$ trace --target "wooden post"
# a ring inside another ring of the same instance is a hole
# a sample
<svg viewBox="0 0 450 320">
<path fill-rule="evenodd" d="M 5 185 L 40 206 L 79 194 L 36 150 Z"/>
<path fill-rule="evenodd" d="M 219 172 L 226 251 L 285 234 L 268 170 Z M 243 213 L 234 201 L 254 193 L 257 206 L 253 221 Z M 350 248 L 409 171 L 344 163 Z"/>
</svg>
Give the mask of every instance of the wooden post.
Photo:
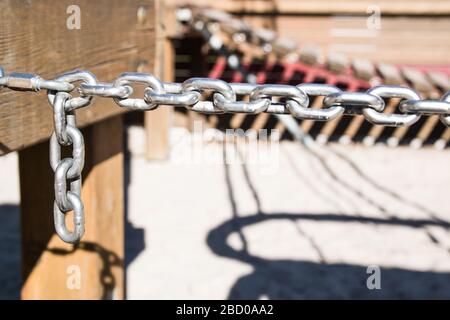
<svg viewBox="0 0 450 320">
<path fill-rule="evenodd" d="M 31 94 L 9 90 L 0 90 L 0 156 L 13 151 L 19 151 L 21 191 L 22 261 L 23 286 L 21 292 L 23 299 L 124 299 L 124 275 L 123 258 L 124 244 L 123 153 L 122 120 L 119 115 L 127 111 L 122 108 L 118 108 L 111 99 L 95 99 L 95 105 L 77 110 L 77 125 L 83 130 L 86 146 L 86 164 L 84 170 L 82 198 L 84 202 L 86 219 L 86 232 L 80 244 L 75 247 L 62 242 L 54 233 L 52 206 L 54 197 L 53 172 L 49 166 L 48 139 L 54 128 L 52 114 L 44 92 Z M 70 16 L 66 9 L 74 3 L 70 0 L 20 0 L 14 1 L 0 1 L 0 64 L 7 74 L 14 71 L 35 73 L 47 79 L 52 79 L 61 73 L 76 69 L 88 70 L 94 73 L 101 82 L 111 82 L 122 72 L 135 70 L 144 60 L 152 71 L 155 58 L 155 27 L 157 19 L 154 0 L 99 0 L 95 1 L 77 0 L 75 4 L 81 8 L 81 29 L 67 28 L 66 21 Z M 135 95 L 143 95 L 143 88 L 136 88 Z M 71 213 L 67 213 L 69 225 Z"/>
<path fill-rule="evenodd" d="M 52 209 L 53 203 L 53 174 L 48 161 L 48 141 L 19 151 L 21 195 L 22 257 L 23 285 L 21 295 L 23 299 L 123 299 L 125 294 L 124 285 L 124 226 L 123 139 L 122 116 L 116 116 L 90 126 L 83 130 L 86 146 L 86 163 L 83 173 L 83 185 L 82 198 L 85 208 L 86 232 L 80 244 L 75 246 L 63 242 L 54 232 Z"/>
<path fill-rule="evenodd" d="M 158 21 L 156 25 L 157 30 L 156 53 L 153 73 L 166 82 L 173 82 L 175 79 L 175 50 L 172 42 L 168 37 L 167 29 L 173 28 L 173 26 L 167 26 L 175 24 L 175 17 L 172 10 L 166 9 L 162 0 L 156 1 L 156 6 Z M 168 158 L 170 149 L 169 142 L 169 133 L 173 112 L 173 108 L 169 106 L 160 106 L 158 109 L 144 114 L 144 121 L 146 136 L 146 155 L 148 160 L 164 160 Z M 152 70 L 144 70 L 148 72 L 152 72 Z"/>
<path fill-rule="evenodd" d="M 159 108 L 151 112 L 147 112 L 144 114 L 147 148 L 147 160 L 164 160 L 168 158 L 170 149 L 169 142 L 169 133 L 173 112 L 173 108 L 169 106 L 160 106 Z M 155 65 L 161 64 L 161 60 L 163 60 L 162 72 L 160 72 L 160 75 L 164 81 L 173 82 L 175 75 L 174 71 L 175 63 L 175 51 L 171 39 L 166 39 L 162 44 L 163 47 L 161 51 L 164 57 L 161 57 L 155 61 Z"/>
<path fill-rule="evenodd" d="M 189 39 L 191 46 L 185 52 L 191 56 L 191 64 L 190 66 L 191 76 L 195 77 L 208 75 L 204 52 L 202 50 L 202 46 L 204 42 L 203 38 L 199 37 Z M 205 115 L 199 113 L 194 111 L 188 111 L 188 128 L 189 132 L 194 132 L 197 128 L 196 124 L 201 123 L 206 124 Z"/>
</svg>

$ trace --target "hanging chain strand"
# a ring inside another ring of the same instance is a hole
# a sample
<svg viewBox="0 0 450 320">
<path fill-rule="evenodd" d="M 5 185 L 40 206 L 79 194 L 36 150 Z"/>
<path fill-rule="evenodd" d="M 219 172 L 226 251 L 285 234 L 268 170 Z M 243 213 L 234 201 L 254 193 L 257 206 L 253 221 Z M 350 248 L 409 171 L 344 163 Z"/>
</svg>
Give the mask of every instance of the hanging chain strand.
<svg viewBox="0 0 450 320">
<path fill-rule="evenodd" d="M 54 184 L 55 191 L 54 214 L 55 230 L 64 242 L 77 243 L 84 234 L 84 209 L 81 197 L 81 175 L 84 164 L 85 147 L 82 133 L 76 126 L 75 110 L 90 105 L 95 96 L 113 99 L 121 107 L 132 110 L 152 110 L 161 105 L 168 105 L 184 107 L 193 111 L 210 114 L 225 113 L 239 113 L 256 114 L 264 112 L 274 114 L 291 114 L 294 118 L 321 121 L 330 121 L 342 115 L 362 115 L 373 124 L 396 127 L 413 125 L 423 115 L 438 115 L 444 124 L 450 127 L 450 91 L 443 95 L 440 100 L 425 100 L 413 89 L 401 86 L 382 85 L 371 88 L 365 92 L 346 92 L 333 85 L 306 83 L 297 85 L 230 83 L 217 79 L 203 78 L 191 78 L 181 83 L 169 83 L 163 82 L 152 74 L 131 72 L 121 74 L 113 83 L 99 83 L 94 75 L 88 71 L 75 70 L 62 75 L 53 80 L 46 80 L 34 74 L 20 73 L 5 74 L 4 70 L 0 67 L 0 87 L 21 91 L 34 91 L 47 90 L 49 103 L 53 109 L 54 123 L 54 131 L 50 140 L 50 164 L 55 173 Z M 400 113 L 383 113 L 385 106 L 385 99 L 400 98 L 399 109 Z M 65 213 L 73 211 L 74 231 L 69 231 L 65 223 Z M 311 97 L 324 96 L 322 109 L 311 108 Z M 135 84 L 146 85 L 143 97 L 133 97 Z M 72 156 L 61 160 L 61 147 L 72 147 Z M 78 90 L 79 96 L 75 97 L 70 93 Z"/>
<path fill-rule="evenodd" d="M 84 157 L 85 151 L 83 135 L 76 125 L 75 109 L 87 106 L 92 102 L 92 96 L 86 97 L 72 97 L 70 93 L 65 92 L 61 90 L 48 90 L 48 100 L 53 109 L 54 119 L 54 131 L 50 139 L 50 164 L 55 173 L 54 180 L 55 197 L 54 206 L 54 220 L 55 230 L 62 240 L 69 243 L 78 243 L 84 234 L 84 207 L 81 198 L 81 192 L 82 180 L 81 176 L 84 163 Z M 74 87 L 73 83 L 81 81 L 90 85 L 95 85 L 97 81 L 94 75 L 86 71 L 75 71 L 64 74 L 56 79 L 55 82 Z M 65 221 L 65 214 L 70 211 L 73 211 L 73 232 L 68 231 Z M 61 146 L 72 146 L 72 157 L 61 159 Z M 70 190 L 67 189 L 70 184 Z"/>
</svg>

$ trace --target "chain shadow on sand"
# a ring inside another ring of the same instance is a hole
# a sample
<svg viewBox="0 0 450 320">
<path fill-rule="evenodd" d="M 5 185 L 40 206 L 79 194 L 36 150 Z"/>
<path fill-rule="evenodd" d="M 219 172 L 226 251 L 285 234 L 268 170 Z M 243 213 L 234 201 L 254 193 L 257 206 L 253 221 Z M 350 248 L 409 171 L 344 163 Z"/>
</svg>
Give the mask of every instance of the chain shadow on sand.
<svg viewBox="0 0 450 320">
<path fill-rule="evenodd" d="M 251 192 L 257 203 L 258 211 L 252 215 L 239 216 L 226 157 L 226 146 L 223 150 L 225 174 L 225 180 L 232 211 L 232 217 L 210 231 L 207 236 L 206 243 L 214 254 L 250 265 L 254 269 L 250 273 L 239 278 L 231 287 L 228 299 L 258 299 L 262 298 L 277 299 L 432 299 L 450 299 L 450 291 L 447 286 L 450 281 L 450 272 L 419 271 L 393 267 L 382 267 L 382 290 L 369 290 L 366 285 L 367 277 L 367 266 L 345 263 L 328 263 L 324 257 L 319 262 L 288 259 L 270 259 L 254 255 L 249 252 L 249 244 L 243 231 L 245 228 L 270 221 L 286 221 L 293 222 L 298 225 L 303 221 L 368 224 L 378 226 L 396 226 L 419 229 L 435 226 L 450 230 L 450 223 L 430 217 L 429 219 L 406 219 L 393 216 L 383 217 L 370 217 L 362 215 L 346 215 L 342 213 L 311 213 L 263 212 L 255 187 L 251 188 Z M 242 243 L 242 249 L 235 249 L 227 241 L 230 235 L 237 233 Z M 248 184 L 252 184 L 250 177 L 245 165 L 243 163 L 244 177 Z M 306 241 L 310 241 L 311 237 L 302 233 Z M 321 249 L 317 248 L 319 257 L 323 257 Z"/>
<path fill-rule="evenodd" d="M 450 225 L 432 220 L 394 219 L 376 218 L 360 216 L 346 216 L 330 213 L 266 213 L 233 218 L 224 222 L 209 232 L 207 236 L 207 245 L 216 255 L 243 262 L 252 266 L 253 270 L 250 274 L 243 276 L 234 283 L 229 293 L 229 299 L 257 299 L 261 298 L 278 299 L 410 299 L 418 298 L 427 299 L 450 299 L 450 291 L 448 287 L 450 280 L 450 273 L 439 272 L 417 271 L 399 268 L 387 267 L 382 267 L 382 290 L 368 290 L 366 286 L 367 275 L 366 270 L 367 266 L 339 263 L 318 263 L 310 261 L 284 260 L 273 260 L 252 255 L 247 248 L 240 250 L 235 249 L 227 243 L 228 236 L 236 232 L 245 239 L 242 229 L 269 221 L 283 220 L 290 221 L 305 221 L 351 223 L 355 222 L 391 226 L 401 226 L 413 228 L 421 228 L 425 226 L 440 226 L 448 229 Z"/>
</svg>

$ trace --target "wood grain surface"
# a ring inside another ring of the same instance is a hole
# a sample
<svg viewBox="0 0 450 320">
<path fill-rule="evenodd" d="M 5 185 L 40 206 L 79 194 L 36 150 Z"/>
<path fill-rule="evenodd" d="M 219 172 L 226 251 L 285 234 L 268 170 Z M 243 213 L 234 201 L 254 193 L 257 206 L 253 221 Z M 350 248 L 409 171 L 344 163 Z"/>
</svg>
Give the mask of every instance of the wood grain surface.
<svg viewBox="0 0 450 320">
<path fill-rule="evenodd" d="M 135 71 L 140 63 L 145 62 L 152 68 L 154 62 L 155 32 L 155 13 L 153 0 L 101 0 L 95 1 L 81 0 L 75 1 L 81 11 L 81 29 L 68 30 L 65 23 L 70 14 L 66 13 L 67 7 L 75 2 L 70 0 L 53 1 L 49 0 L 17 0 L 15 1 L 0 1 L 0 64 L 7 73 L 14 71 L 36 73 L 47 79 L 51 79 L 64 72 L 76 69 L 87 69 L 94 73 L 101 82 L 111 81 L 121 73 L 127 71 Z M 0 155 L 23 148 L 47 139 L 50 135 L 53 128 L 51 109 L 46 99 L 46 93 L 13 92 L 7 89 L 0 89 Z M 77 111 L 78 126 L 84 126 L 125 111 L 108 99 L 97 98 L 93 106 Z M 139 20 L 137 12 L 140 7 L 144 7 Z"/>
</svg>

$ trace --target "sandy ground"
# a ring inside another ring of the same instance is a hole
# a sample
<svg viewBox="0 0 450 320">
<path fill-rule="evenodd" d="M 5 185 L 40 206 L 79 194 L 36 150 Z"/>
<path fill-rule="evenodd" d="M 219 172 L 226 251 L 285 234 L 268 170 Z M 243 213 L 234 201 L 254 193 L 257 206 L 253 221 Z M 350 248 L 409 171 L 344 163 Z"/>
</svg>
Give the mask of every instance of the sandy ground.
<svg viewBox="0 0 450 320">
<path fill-rule="evenodd" d="M 131 155 L 128 168 L 127 267 L 127 296 L 132 299 L 216 299 L 231 298 L 286 299 L 337 298 L 347 299 L 366 298 L 450 298 L 450 198 L 446 195 L 450 184 L 450 152 L 422 149 L 350 146 L 315 147 L 312 152 L 291 141 L 260 147 L 255 154 L 255 145 L 208 143 L 197 139 L 186 141 L 176 131 L 172 138 L 172 156 L 169 162 L 147 162 L 143 157 L 142 129 L 132 128 L 129 132 Z M 19 284 L 19 236 L 16 156 L 0 157 L 0 178 L 5 182 L 0 190 L 0 298 L 16 298 Z M 368 290 L 366 283 L 368 266 L 379 266 L 381 289 Z"/>
</svg>

